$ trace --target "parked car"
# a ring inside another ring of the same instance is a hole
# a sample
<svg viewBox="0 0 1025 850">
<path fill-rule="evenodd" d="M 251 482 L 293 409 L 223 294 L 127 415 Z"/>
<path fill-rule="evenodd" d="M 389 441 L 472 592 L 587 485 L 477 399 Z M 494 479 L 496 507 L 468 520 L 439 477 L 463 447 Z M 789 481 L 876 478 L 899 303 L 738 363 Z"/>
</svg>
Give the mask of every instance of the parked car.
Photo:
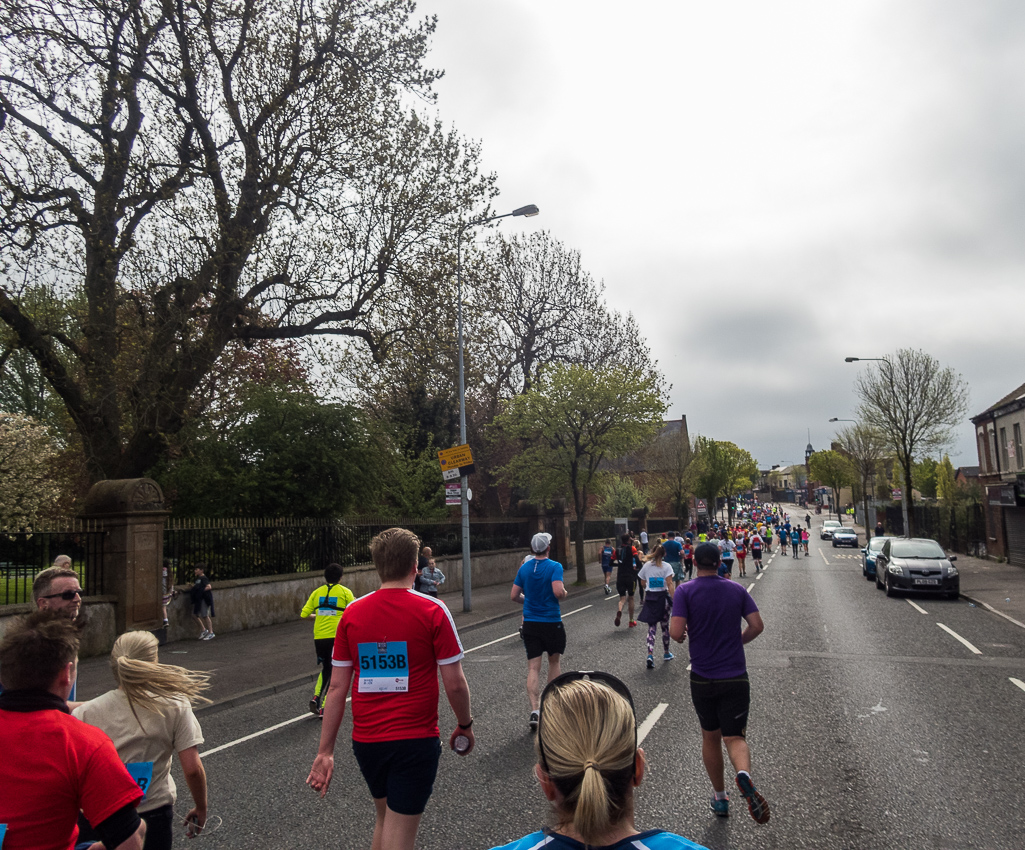
<svg viewBox="0 0 1025 850">
<path fill-rule="evenodd" d="M 846 526 L 842 526 L 832 531 L 831 537 L 833 549 L 842 546 L 849 546 L 857 548 L 859 544 L 857 532 L 852 527 Z"/>
<path fill-rule="evenodd" d="M 834 530 L 838 528 L 842 528 L 842 523 L 835 520 L 825 520 L 820 531 L 820 539 L 830 539 Z"/>
<path fill-rule="evenodd" d="M 863 560 L 863 575 L 868 580 L 874 580 L 876 573 L 876 557 L 881 550 L 886 540 L 893 539 L 892 536 L 877 536 L 869 539 L 865 547 L 861 549 Z"/>
<path fill-rule="evenodd" d="M 959 594 L 959 574 L 952 562 L 956 560 L 956 555 L 947 555 L 937 541 L 926 538 L 887 538 L 876 558 L 875 580 L 877 588 L 886 590 L 887 596 L 892 596 L 898 591 L 926 592 L 943 594 L 950 598 L 957 598 Z"/>
</svg>

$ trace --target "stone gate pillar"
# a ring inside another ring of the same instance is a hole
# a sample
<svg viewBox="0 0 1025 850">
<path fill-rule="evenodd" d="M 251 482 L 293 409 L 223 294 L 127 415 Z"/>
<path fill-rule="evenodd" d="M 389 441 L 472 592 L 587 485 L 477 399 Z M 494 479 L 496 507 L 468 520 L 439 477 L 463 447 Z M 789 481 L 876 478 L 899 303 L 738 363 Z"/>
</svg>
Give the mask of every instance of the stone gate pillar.
<svg viewBox="0 0 1025 850">
<path fill-rule="evenodd" d="M 81 517 L 98 522 L 106 533 L 103 557 L 103 593 L 117 596 L 115 620 L 117 634 L 134 629 L 153 630 L 161 627 L 163 535 L 166 515 L 162 490 L 155 481 L 146 478 L 100 481 L 89 490 Z"/>
<path fill-rule="evenodd" d="M 552 543 L 552 557 L 567 567 L 572 555 L 570 543 L 569 508 L 565 499 L 555 499 L 548 515 L 554 525 L 552 529 L 553 538 Z"/>
</svg>

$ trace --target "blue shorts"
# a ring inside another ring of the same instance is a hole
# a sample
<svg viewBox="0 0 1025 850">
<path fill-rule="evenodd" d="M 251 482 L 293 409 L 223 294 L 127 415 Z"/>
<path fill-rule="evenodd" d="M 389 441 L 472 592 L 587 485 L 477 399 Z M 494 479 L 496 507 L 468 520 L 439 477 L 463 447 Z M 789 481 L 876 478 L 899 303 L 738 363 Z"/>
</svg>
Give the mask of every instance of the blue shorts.
<svg viewBox="0 0 1025 850">
<path fill-rule="evenodd" d="M 440 739 L 436 737 L 367 743 L 352 741 L 353 752 L 374 800 L 386 799 L 388 808 L 401 815 L 419 815 L 423 813 L 432 792 L 441 752 Z"/>
</svg>

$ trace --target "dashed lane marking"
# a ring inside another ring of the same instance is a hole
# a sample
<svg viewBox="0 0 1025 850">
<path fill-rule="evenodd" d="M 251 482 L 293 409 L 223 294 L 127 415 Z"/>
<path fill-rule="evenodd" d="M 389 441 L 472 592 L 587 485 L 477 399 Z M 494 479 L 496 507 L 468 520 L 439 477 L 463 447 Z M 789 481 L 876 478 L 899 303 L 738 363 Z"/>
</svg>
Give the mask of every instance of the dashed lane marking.
<svg viewBox="0 0 1025 850">
<path fill-rule="evenodd" d="M 484 648 L 508 639 L 515 637 L 519 637 L 519 632 L 515 633 L 498 638 L 481 645 L 464 650 L 464 655 Z"/>
<path fill-rule="evenodd" d="M 659 703 L 649 714 L 638 728 L 637 733 L 637 744 L 640 745 L 668 707 L 669 703 Z"/>
<path fill-rule="evenodd" d="M 564 618 L 588 609 L 593 607 L 593 604 L 590 604 L 561 615 Z"/>
<path fill-rule="evenodd" d="M 829 560 L 826 559 L 825 555 L 821 549 L 820 548 L 819 552 L 822 558 L 826 565 L 831 565 L 829 561 Z"/>
<path fill-rule="evenodd" d="M 981 651 L 966 639 L 961 636 L 947 626 L 941 623 L 937 623 L 938 626 L 964 645 L 972 652 L 978 655 L 982 655 Z"/>
<path fill-rule="evenodd" d="M 910 599 L 906 599 L 909 605 L 922 614 L 927 614 L 927 611 Z"/>
<path fill-rule="evenodd" d="M 1010 681 L 1016 686 L 1025 692 L 1025 682 L 1019 679 L 1013 677 L 1009 677 Z"/>
</svg>

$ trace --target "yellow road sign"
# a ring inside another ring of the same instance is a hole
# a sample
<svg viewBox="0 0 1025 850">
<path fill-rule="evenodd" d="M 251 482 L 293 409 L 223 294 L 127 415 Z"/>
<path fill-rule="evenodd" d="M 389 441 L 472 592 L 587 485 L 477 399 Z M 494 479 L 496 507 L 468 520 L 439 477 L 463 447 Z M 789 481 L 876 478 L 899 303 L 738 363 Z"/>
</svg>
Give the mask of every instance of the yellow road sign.
<svg viewBox="0 0 1025 850">
<path fill-rule="evenodd" d="M 464 444 L 451 448 L 438 451 L 439 462 L 443 472 L 452 469 L 473 466 L 473 459 L 471 450 L 468 444 Z"/>
</svg>

